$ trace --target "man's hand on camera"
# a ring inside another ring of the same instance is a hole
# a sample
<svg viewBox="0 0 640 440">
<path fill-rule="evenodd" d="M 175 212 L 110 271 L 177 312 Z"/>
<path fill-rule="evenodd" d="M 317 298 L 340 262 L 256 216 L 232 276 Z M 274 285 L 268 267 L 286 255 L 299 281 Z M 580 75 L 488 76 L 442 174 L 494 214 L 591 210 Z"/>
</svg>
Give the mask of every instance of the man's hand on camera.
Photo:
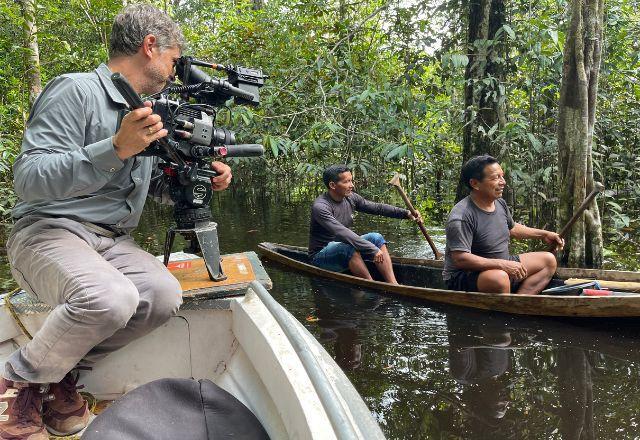
<svg viewBox="0 0 640 440">
<path fill-rule="evenodd" d="M 116 153 L 122 161 L 141 152 L 149 146 L 154 141 L 166 136 L 168 132 L 163 126 L 160 115 L 152 113 L 151 102 L 147 101 L 145 107 L 133 110 L 122 119 L 121 126 L 117 133 L 113 136 L 112 140 Z"/>
<path fill-rule="evenodd" d="M 211 179 L 212 185 L 212 189 L 215 191 L 221 191 L 227 188 L 231 181 L 232 177 L 231 168 L 224 163 L 215 161 L 210 164 L 213 170 L 219 175 Z"/>
</svg>

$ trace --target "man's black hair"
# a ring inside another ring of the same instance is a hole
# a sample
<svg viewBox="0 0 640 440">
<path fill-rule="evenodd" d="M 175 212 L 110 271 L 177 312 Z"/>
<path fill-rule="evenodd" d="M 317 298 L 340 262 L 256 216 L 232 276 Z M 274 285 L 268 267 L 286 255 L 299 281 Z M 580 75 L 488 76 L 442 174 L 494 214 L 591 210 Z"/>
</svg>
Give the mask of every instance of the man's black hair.
<svg viewBox="0 0 640 440">
<path fill-rule="evenodd" d="M 479 181 L 482 181 L 484 177 L 484 170 L 487 165 L 491 165 L 498 162 L 498 160 L 488 154 L 473 157 L 463 164 L 461 171 L 462 178 L 467 187 L 472 190 L 470 182 L 471 179 L 475 179 Z"/>
<path fill-rule="evenodd" d="M 351 172 L 351 169 L 345 165 L 339 164 L 335 164 L 337 165 L 332 165 L 326 168 L 323 173 L 323 180 L 326 187 L 329 188 L 329 182 L 340 182 L 340 174 L 347 172 Z"/>
</svg>

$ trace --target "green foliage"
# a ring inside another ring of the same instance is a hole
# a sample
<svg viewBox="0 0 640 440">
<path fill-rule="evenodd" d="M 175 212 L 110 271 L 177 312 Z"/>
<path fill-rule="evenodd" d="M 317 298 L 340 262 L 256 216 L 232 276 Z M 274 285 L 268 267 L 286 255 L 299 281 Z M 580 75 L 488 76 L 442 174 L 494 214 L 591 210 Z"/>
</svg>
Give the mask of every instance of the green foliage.
<svg viewBox="0 0 640 440">
<path fill-rule="evenodd" d="M 262 92 L 261 108 L 231 106 L 232 113 L 220 112 L 242 142 L 261 142 L 267 151 L 264 161 L 236 161 L 235 180 L 273 194 L 309 198 L 322 189 L 318 178 L 325 165 L 342 161 L 355 168 L 357 185 L 386 189 L 384 183 L 395 170 L 407 176 L 405 186 L 430 219 L 441 223 L 452 204 L 459 171 L 464 117 L 464 76 L 470 60 L 466 50 L 466 8 L 458 2 L 419 0 L 389 3 L 379 0 L 356 2 L 307 0 L 262 2 L 245 0 L 173 0 L 154 3 L 178 19 L 190 44 L 189 53 L 207 60 L 262 67 L 270 77 Z M 557 160 L 555 130 L 566 23 L 566 2 L 508 3 L 507 22 L 491 40 L 476 40 L 474 47 L 488 49 L 499 43 L 508 49 L 491 59 L 507 72 L 504 83 L 489 75 L 484 81 L 491 99 L 505 99 L 507 111 L 505 125 L 478 128 L 501 146 L 504 165 L 509 177 L 509 195 L 517 219 L 532 225 L 554 228 L 557 187 Z M 613 202 L 603 202 L 605 220 L 616 234 L 630 234 L 638 227 L 640 187 L 638 183 L 640 99 L 640 19 L 637 7 L 627 0 L 613 0 L 607 3 L 604 62 L 601 72 L 594 153 L 597 179 L 604 181 Z M 43 83 L 62 72 L 88 70 L 106 59 L 109 27 L 123 0 L 68 1 L 44 0 L 37 2 L 37 20 Z M 18 150 L 28 108 L 28 91 L 24 83 L 23 19 L 17 2 L 0 3 L 0 124 L 1 216 L 12 203 L 10 165 Z"/>
</svg>

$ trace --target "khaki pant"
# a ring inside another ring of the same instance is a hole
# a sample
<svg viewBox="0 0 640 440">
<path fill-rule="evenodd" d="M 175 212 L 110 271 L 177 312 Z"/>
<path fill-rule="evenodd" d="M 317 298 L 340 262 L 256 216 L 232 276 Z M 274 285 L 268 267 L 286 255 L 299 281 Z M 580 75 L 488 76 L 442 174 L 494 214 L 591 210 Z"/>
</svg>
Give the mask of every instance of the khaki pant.
<svg viewBox="0 0 640 440">
<path fill-rule="evenodd" d="M 8 256 L 13 275 L 20 286 L 54 308 L 42 327 L 28 344 L 12 354 L 5 365 L 4 377 L 9 380 L 42 383 L 58 382 L 79 363 L 88 366 L 105 356 L 166 322 L 178 309 L 182 301 L 180 285 L 160 261 L 141 249 L 128 234 L 111 238 L 96 234 L 80 223 L 69 219 L 26 217 L 17 222 L 7 243 Z"/>
</svg>

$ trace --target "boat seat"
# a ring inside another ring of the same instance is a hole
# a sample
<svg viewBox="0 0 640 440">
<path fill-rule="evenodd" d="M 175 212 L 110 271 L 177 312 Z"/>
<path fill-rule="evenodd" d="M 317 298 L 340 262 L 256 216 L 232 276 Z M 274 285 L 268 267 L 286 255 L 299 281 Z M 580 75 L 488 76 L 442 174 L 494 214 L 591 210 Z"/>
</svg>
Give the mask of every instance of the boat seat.
<svg viewBox="0 0 640 440">
<path fill-rule="evenodd" d="M 24 291 L 20 291 L 13 294 L 5 294 L 1 296 L 3 303 L 9 302 L 15 312 L 19 315 L 26 315 L 38 313 L 49 313 L 52 309 L 49 305 L 39 300 L 36 296 Z"/>
<path fill-rule="evenodd" d="M 209 380 L 177 379 L 160 379 L 138 387 L 120 398 L 93 420 L 82 436 L 82 440 L 210 440 L 237 439 L 256 440 L 269 439 L 267 433 L 253 413 L 232 395 Z"/>
<path fill-rule="evenodd" d="M 39 300 L 36 296 L 24 291 L 19 291 L 11 296 L 10 301 L 11 306 L 18 316 L 45 313 L 47 313 L 53 310 L 51 306 Z M 229 301 L 228 296 L 220 298 L 209 298 L 205 296 L 196 297 L 195 296 L 183 295 L 183 303 L 180 309 L 183 310 L 209 308 L 218 309 L 222 308 L 227 310 Z M 0 295 L 0 305 L 4 305 L 8 298 L 8 294 Z M 244 295 L 245 291 L 233 291 L 231 295 L 236 296 Z"/>
<path fill-rule="evenodd" d="M 53 310 L 51 306 L 39 300 L 36 296 L 24 291 L 0 295 L 0 345 L 20 335 L 24 335 L 29 338 L 41 327 L 48 314 Z M 245 295 L 246 289 L 229 292 L 225 292 L 223 297 L 210 297 L 206 295 L 195 296 L 183 295 L 183 302 L 179 311 L 210 309 L 221 310 L 229 310 L 232 299 L 231 296 Z M 14 346 L 10 345 L 7 350 L 13 351 Z M 0 357 L 4 350 L 0 346 Z"/>
</svg>

